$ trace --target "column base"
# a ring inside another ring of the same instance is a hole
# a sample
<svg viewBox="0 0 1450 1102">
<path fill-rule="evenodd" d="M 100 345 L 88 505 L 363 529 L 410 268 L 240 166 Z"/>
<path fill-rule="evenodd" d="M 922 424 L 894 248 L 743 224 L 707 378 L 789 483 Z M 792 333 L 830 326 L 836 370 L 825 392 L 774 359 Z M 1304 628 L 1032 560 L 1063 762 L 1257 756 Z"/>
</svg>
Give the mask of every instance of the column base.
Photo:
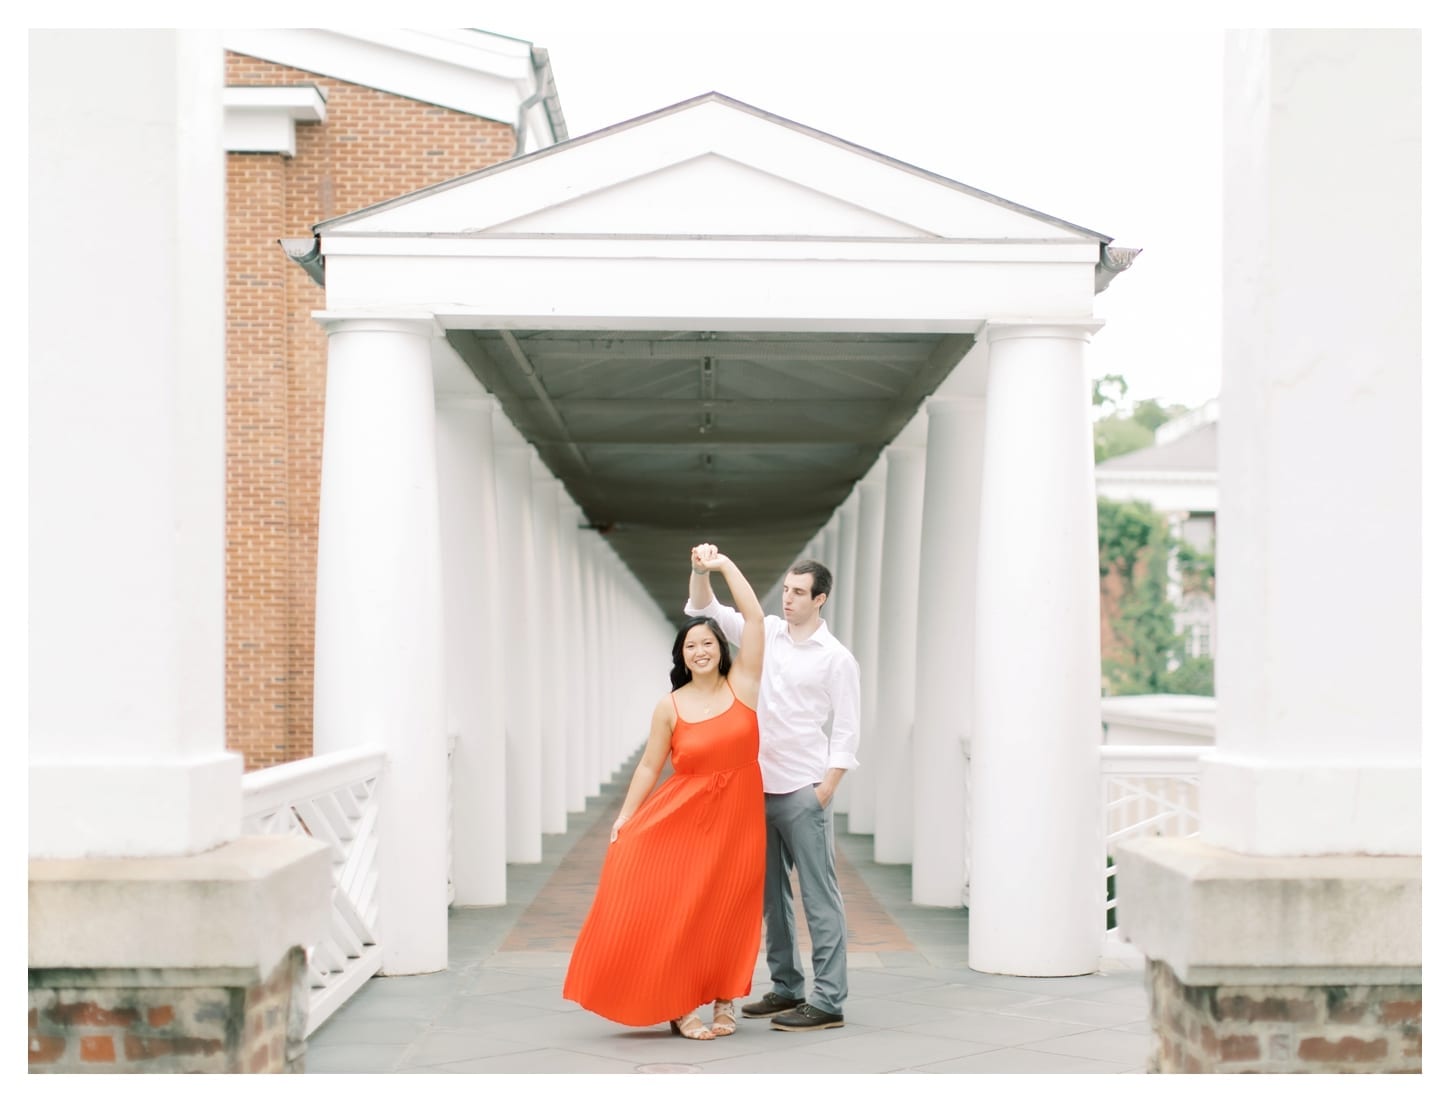
<svg viewBox="0 0 1450 1102">
<path fill-rule="evenodd" d="M 1285 858 L 1247 856 L 1209 846 L 1196 839 L 1152 838 L 1125 843 L 1118 853 L 1119 929 L 1147 958 L 1151 1021 L 1156 1041 L 1150 1072 L 1421 1072 L 1421 861 L 1415 857 L 1340 856 Z"/>
<path fill-rule="evenodd" d="M 325 937 L 331 913 L 332 880 L 328 847 L 300 836 L 246 837 L 193 857 L 41 860 L 29 863 L 29 1067 L 32 1072 L 268 1072 L 302 1070 L 311 988 L 304 949 Z"/>
</svg>

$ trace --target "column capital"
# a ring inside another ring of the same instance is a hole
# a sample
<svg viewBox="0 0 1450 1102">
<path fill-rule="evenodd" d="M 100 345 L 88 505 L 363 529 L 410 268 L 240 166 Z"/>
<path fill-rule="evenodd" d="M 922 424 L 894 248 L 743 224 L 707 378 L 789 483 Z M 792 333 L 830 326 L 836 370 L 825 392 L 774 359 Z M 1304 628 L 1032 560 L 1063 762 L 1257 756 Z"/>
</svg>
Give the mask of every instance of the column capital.
<svg viewBox="0 0 1450 1102">
<path fill-rule="evenodd" d="M 882 450 L 885 455 L 897 450 L 924 450 L 928 436 L 928 417 L 925 409 L 919 409 L 891 442 Z"/>
<path fill-rule="evenodd" d="M 311 316 L 330 334 L 344 332 L 385 332 L 408 333 L 431 337 L 442 336 L 445 331 L 432 312 L 412 309 L 400 309 L 386 312 L 372 312 L 337 310 L 323 310 L 313 311 Z"/>
<path fill-rule="evenodd" d="M 438 391 L 435 395 L 435 404 L 451 408 L 476 410 L 483 413 L 490 413 L 501 408 L 497 399 L 490 394 L 479 394 Z"/>
<path fill-rule="evenodd" d="M 529 446 L 527 441 L 500 404 L 496 400 L 492 412 L 494 424 L 496 446 L 512 448 L 525 448 Z"/>
<path fill-rule="evenodd" d="M 1021 318 L 1002 318 L 989 320 L 977 336 L 991 344 L 1000 340 L 1030 338 L 1075 339 L 1086 341 L 1106 323 L 1101 318 L 1046 318 L 1025 317 Z"/>
<path fill-rule="evenodd" d="M 924 406 L 929 419 L 933 415 L 945 412 L 985 410 L 987 402 L 986 395 L 933 395 L 926 400 Z"/>
</svg>

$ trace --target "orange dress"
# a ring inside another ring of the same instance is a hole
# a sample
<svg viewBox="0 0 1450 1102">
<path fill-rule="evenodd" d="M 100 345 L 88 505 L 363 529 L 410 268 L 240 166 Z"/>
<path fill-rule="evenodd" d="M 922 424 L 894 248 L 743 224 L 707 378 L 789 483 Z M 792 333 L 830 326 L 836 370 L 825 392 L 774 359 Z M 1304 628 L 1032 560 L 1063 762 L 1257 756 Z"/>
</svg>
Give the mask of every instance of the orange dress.
<svg viewBox="0 0 1450 1102">
<path fill-rule="evenodd" d="M 749 993 L 761 939 L 765 842 L 763 782 L 757 761 L 759 738 L 756 713 L 737 699 L 720 715 L 694 724 L 677 717 L 670 745 L 674 774 L 646 798 L 607 850 L 593 904 L 575 943 L 562 991 L 565 997 L 610 1020 L 633 1026 L 653 1025 L 678 1018 L 715 999 L 738 998 Z"/>
</svg>

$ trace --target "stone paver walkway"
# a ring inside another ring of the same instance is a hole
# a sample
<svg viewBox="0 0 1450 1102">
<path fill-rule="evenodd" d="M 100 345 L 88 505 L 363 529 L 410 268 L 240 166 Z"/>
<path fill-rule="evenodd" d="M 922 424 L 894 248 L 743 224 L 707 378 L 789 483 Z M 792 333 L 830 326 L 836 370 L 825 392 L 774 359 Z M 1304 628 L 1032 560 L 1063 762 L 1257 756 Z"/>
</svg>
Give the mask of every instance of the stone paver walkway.
<svg viewBox="0 0 1450 1102">
<path fill-rule="evenodd" d="M 311 1037 L 307 1072 L 574 1073 L 706 1072 L 711 1073 L 1127 1073 L 1144 1071 L 1150 1042 L 1141 959 L 1108 941 L 1098 974 L 1044 979 L 989 975 L 967 968 L 967 912 L 910 904 L 910 867 L 874 864 L 871 836 L 845 833 L 845 816 L 837 816 L 838 873 L 848 912 L 849 996 L 844 1029 L 798 1034 L 770 1030 L 768 1022 L 743 1020 L 736 1035 L 702 1043 L 675 1038 L 665 1026 L 633 1030 L 602 1019 L 561 998 L 562 980 L 575 935 L 587 912 L 613 820 L 629 780 L 632 762 L 579 813 L 570 815 L 567 834 L 546 836 L 541 864 L 509 866 L 508 906 L 452 909 L 448 971 L 423 976 L 379 977 L 369 982 Z M 756 971 L 756 994 L 770 989 L 762 952 Z M 804 959 L 810 968 L 804 918 L 798 915 Z"/>
</svg>

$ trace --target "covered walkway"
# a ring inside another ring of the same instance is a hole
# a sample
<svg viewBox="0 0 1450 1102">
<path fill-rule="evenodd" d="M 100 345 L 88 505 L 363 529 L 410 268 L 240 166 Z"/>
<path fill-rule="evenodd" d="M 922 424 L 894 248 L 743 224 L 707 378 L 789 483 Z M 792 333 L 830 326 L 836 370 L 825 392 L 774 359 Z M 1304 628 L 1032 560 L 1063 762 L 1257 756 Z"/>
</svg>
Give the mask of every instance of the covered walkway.
<svg viewBox="0 0 1450 1102">
<path fill-rule="evenodd" d="M 417 976 L 380 976 L 368 982 L 309 1038 L 305 1070 L 314 1073 L 612 1073 L 687 1072 L 732 1073 L 1119 1073 L 1144 1071 L 1151 1042 L 1142 964 L 1129 948 L 1102 960 L 1098 974 L 1059 978 L 1027 978 L 979 973 L 967 967 L 967 925 L 960 910 L 915 906 L 910 901 L 910 865 L 876 865 L 870 835 L 848 834 L 844 815 L 837 815 L 838 868 L 848 913 L 851 992 L 845 1029 L 800 1034 L 773 1031 L 765 1021 L 743 1021 L 735 1036 L 705 1043 L 674 1038 L 666 1028 L 633 1029 L 617 1026 L 563 999 L 560 992 L 574 936 L 587 911 L 612 822 L 634 766 L 631 761 L 569 820 L 567 833 L 546 836 L 540 864 L 509 864 L 507 906 L 451 908 L 447 971 Z M 757 994 L 769 988 L 763 953 L 757 968 Z"/>
</svg>

